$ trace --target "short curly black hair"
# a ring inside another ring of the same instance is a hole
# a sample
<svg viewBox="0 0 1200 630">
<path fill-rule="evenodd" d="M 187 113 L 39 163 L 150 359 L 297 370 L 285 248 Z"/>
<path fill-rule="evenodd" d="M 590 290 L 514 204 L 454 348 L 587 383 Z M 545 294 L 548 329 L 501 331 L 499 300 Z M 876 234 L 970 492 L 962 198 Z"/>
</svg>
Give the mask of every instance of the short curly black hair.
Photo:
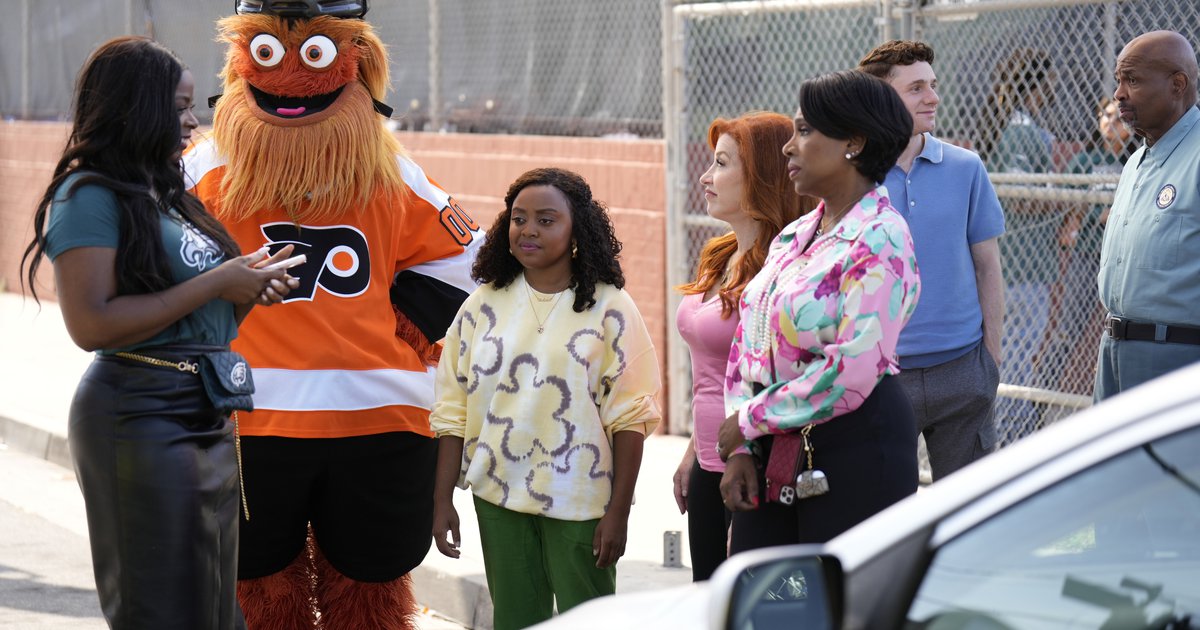
<svg viewBox="0 0 1200 630">
<path fill-rule="evenodd" d="M 875 183 L 881 183 L 907 145 L 913 130 L 912 118 L 896 91 L 882 79 L 858 70 L 847 70 L 822 75 L 802 82 L 799 92 L 799 106 L 806 122 L 825 136 L 840 140 L 861 136 L 865 139 L 865 145 L 853 162 L 858 171 Z"/>
<path fill-rule="evenodd" d="M 571 287 L 575 293 L 573 308 L 578 313 L 595 305 L 594 292 L 596 283 L 606 283 L 623 289 L 625 281 L 619 261 L 622 244 L 616 237 L 615 231 L 604 204 L 594 199 L 589 185 L 580 175 L 568 170 L 556 168 L 537 168 L 524 173 L 511 184 L 505 197 L 505 209 L 496 219 L 489 231 L 472 269 L 472 277 L 480 283 L 490 283 L 499 289 L 509 285 L 523 272 L 523 267 L 510 251 L 508 232 L 514 200 L 523 189 L 532 186 L 551 186 L 563 193 L 570 205 L 573 244 L 577 248 L 571 260 Z"/>
</svg>

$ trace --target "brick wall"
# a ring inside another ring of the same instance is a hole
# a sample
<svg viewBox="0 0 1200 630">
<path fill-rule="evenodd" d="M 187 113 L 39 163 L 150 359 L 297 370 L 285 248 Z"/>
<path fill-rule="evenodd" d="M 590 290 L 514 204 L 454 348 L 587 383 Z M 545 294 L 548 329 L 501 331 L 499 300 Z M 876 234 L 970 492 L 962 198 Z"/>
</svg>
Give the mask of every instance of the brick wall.
<svg viewBox="0 0 1200 630">
<path fill-rule="evenodd" d="M 0 123 L 0 290 L 20 292 L 20 258 L 33 233 L 32 219 L 36 206 L 51 178 L 55 166 L 65 145 L 69 129 L 66 124 L 13 122 Z M 54 298 L 51 266 L 43 261 L 38 289 L 39 297 Z"/>
<path fill-rule="evenodd" d="M 662 141 L 399 132 L 398 136 L 417 162 L 486 228 L 503 207 L 503 197 L 510 183 L 523 172 L 536 167 L 553 166 L 574 170 L 589 180 L 596 198 L 607 203 L 620 240 L 624 243 L 623 260 L 628 290 L 636 301 L 650 329 L 660 361 L 665 365 L 669 316 L 666 312 L 664 149 Z M 0 284 L 8 291 L 20 291 L 19 270 L 20 256 L 32 235 L 32 215 L 64 145 L 69 127 L 59 123 L 0 122 Z M 38 286 L 39 296 L 54 299 L 51 266 L 44 263 Z"/>
</svg>

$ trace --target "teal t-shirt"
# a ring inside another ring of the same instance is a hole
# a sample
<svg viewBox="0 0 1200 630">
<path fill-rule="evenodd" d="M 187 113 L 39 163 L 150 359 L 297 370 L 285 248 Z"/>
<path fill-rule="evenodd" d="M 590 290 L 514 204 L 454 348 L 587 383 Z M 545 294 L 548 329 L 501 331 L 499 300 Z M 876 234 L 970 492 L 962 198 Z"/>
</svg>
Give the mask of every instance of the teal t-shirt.
<svg viewBox="0 0 1200 630">
<path fill-rule="evenodd" d="M 1110 151 L 1102 148 L 1097 148 L 1078 152 L 1070 161 L 1066 169 L 1069 174 L 1102 174 L 1119 175 L 1124 167 L 1121 158 Z M 1090 207 L 1083 219 L 1075 246 L 1075 253 L 1099 256 L 1103 237 L 1104 226 L 1100 221 L 1101 216 L 1108 206 L 1104 204 L 1098 204 Z M 1093 184 L 1090 189 L 1114 191 L 1117 185 L 1113 184 Z"/>
<path fill-rule="evenodd" d="M 1003 272 L 1008 284 L 1044 283 L 1053 281 L 1057 277 L 1058 254 L 1056 236 L 1062 213 L 1039 211 L 1031 212 L 1009 197 L 1001 202 L 1005 204 L 1006 233 L 999 242 L 1003 265 Z M 1053 167 L 1052 152 L 1053 136 L 1031 119 L 1028 113 L 1018 110 L 1003 131 L 993 154 L 988 161 L 989 170 L 1002 173 L 1048 173 Z"/>
<path fill-rule="evenodd" d="M 119 243 L 120 209 L 116 196 L 111 190 L 97 184 L 86 184 L 76 189 L 68 200 L 67 193 L 73 183 L 82 176 L 77 174 L 69 177 L 58 190 L 50 210 L 46 232 L 47 254 L 52 261 L 64 252 L 78 247 L 100 247 L 116 249 Z M 217 298 L 207 303 L 153 337 L 129 346 L 100 349 L 99 354 L 105 354 L 175 343 L 226 345 L 236 336 L 237 326 L 233 304 Z M 219 246 L 193 225 L 173 210 L 170 215 L 160 216 L 161 237 L 175 283 L 180 283 L 217 267 L 225 258 Z"/>
</svg>

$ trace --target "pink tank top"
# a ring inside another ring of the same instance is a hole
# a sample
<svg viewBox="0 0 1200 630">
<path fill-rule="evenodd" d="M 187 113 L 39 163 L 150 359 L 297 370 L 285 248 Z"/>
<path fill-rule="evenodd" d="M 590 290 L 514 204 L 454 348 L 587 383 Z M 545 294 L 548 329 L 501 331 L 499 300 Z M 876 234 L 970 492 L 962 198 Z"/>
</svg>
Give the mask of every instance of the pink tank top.
<svg viewBox="0 0 1200 630">
<path fill-rule="evenodd" d="M 692 371 L 692 403 L 695 443 L 700 465 L 705 471 L 722 472 L 725 466 L 715 452 L 718 429 L 726 416 L 724 401 L 724 379 L 732 342 L 739 319 L 736 309 L 727 319 L 722 319 L 722 306 L 718 296 L 703 302 L 703 294 L 693 294 L 683 297 L 676 314 L 677 329 L 689 348 Z"/>
</svg>

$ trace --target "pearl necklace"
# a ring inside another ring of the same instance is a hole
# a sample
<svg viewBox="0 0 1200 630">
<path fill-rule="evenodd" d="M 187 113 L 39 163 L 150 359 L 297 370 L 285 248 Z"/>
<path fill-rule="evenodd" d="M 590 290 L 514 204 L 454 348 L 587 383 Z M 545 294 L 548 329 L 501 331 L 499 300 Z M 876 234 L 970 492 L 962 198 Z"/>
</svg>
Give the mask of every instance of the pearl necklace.
<svg viewBox="0 0 1200 630">
<path fill-rule="evenodd" d="M 524 284 L 529 301 L 531 309 L 538 324 L 537 331 L 541 335 L 544 331 L 544 327 L 546 322 L 557 305 L 566 290 L 558 292 L 552 296 L 540 293 L 533 290 L 527 280 L 524 280 Z M 540 303 L 553 302 L 544 317 L 539 317 L 538 311 L 534 302 L 535 300 Z"/>
<path fill-rule="evenodd" d="M 776 288 L 789 282 L 802 272 L 811 260 L 821 251 L 837 240 L 832 238 L 821 239 L 819 245 L 814 248 L 817 239 L 824 234 L 818 223 L 812 239 L 800 254 L 785 264 L 781 264 L 782 256 L 772 263 L 770 274 L 762 285 L 762 290 L 757 296 L 748 321 L 748 329 L 745 337 L 748 341 L 749 351 L 752 355 L 760 356 L 770 353 L 773 345 L 772 332 L 769 323 L 774 310 L 767 305 Z"/>
</svg>

